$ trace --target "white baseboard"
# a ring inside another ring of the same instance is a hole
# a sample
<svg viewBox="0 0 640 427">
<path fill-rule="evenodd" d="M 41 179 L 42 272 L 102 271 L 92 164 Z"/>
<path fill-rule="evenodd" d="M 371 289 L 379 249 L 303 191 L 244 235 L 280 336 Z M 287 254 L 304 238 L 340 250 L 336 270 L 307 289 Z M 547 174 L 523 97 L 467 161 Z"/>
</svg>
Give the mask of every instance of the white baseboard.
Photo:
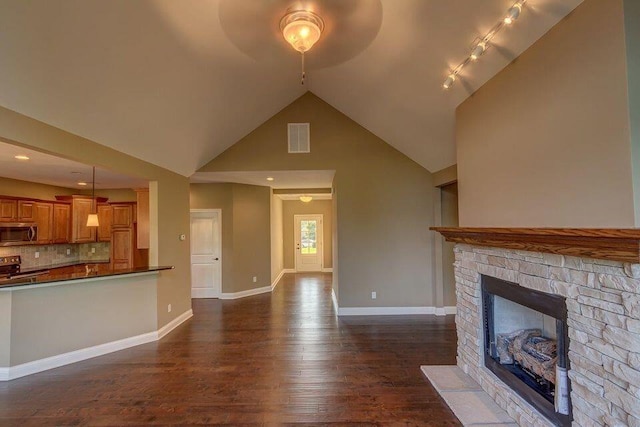
<svg viewBox="0 0 640 427">
<path fill-rule="evenodd" d="M 271 285 L 271 290 L 273 291 L 279 282 L 282 277 L 284 276 L 285 272 L 285 270 L 283 269 L 274 280 Z"/>
<path fill-rule="evenodd" d="M 219 297 L 219 293 L 214 289 L 210 288 L 192 288 L 191 291 L 191 298 L 200 299 L 213 298 L 217 298 Z"/>
<path fill-rule="evenodd" d="M 437 316 L 441 316 L 454 314 L 454 316 L 457 312 L 456 306 L 447 306 L 443 307 L 436 307 L 435 309 L 435 313 Z"/>
<path fill-rule="evenodd" d="M 10 367 L 0 368 L 0 381 L 7 381 L 55 368 L 85 360 L 139 345 L 159 340 L 185 321 L 193 316 L 193 311 L 190 309 L 179 316 L 158 330 L 135 336 L 57 355 Z"/>
<path fill-rule="evenodd" d="M 283 269 L 283 273 L 297 273 L 297 270 L 295 269 Z"/>
<path fill-rule="evenodd" d="M 271 285 L 262 287 L 233 293 L 223 293 L 220 295 L 220 299 L 235 299 L 271 292 L 272 290 Z"/>
<path fill-rule="evenodd" d="M 333 272 L 333 268 L 322 268 L 322 272 L 328 273 L 332 273 Z"/>
<path fill-rule="evenodd" d="M 177 327 L 187 320 L 193 317 L 193 312 L 191 308 L 168 323 L 157 331 L 157 340 L 161 339 Z"/>
<path fill-rule="evenodd" d="M 338 307 L 338 316 L 345 316 L 368 315 L 404 315 L 427 314 L 437 314 L 440 308 L 432 307 Z M 444 307 L 442 310 L 443 314 L 456 314 L 454 313 L 450 313 L 450 309 L 455 309 L 455 307 Z"/>
</svg>

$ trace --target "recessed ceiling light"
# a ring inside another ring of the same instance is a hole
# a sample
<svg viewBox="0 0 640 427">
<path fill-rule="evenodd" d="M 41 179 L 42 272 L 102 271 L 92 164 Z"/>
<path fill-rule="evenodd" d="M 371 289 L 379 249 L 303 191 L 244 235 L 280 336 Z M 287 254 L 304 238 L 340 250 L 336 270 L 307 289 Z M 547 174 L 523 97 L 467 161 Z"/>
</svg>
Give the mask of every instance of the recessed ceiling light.
<svg viewBox="0 0 640 427">
<path fill-rule="evenodd" d="M 22 160 L 29 160 L 30 158 L 28 156 L 24 155 L 18 155 L 14 156 L 15 159 Z"/>
<path fill-rule="evenodd" d="M 272 177 L 267 177 L 266 180 L 269 181 L 274 181 L 274 178 Z"/>
<path fill-rule="evenodd" d="M 77 185 L 81 186 L 85 186 L 88 184 L 85 182 L 78 182 Z"/>
</svg>

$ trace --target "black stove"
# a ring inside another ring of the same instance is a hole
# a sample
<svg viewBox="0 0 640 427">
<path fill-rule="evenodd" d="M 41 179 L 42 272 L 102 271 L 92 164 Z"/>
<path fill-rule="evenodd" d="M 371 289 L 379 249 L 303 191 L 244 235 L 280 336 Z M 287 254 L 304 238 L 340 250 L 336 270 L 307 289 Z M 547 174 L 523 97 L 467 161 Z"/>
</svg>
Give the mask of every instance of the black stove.
<svg viewBox="0 0 640 427">
<path fill-rule="evenodd" d="M 0 278 L 9 278 L 13 276 L 18 275 L 20 272 L 21 259 L 19 255 L 14 255 L 12 256 L 0 257 Z"/>
</svg>

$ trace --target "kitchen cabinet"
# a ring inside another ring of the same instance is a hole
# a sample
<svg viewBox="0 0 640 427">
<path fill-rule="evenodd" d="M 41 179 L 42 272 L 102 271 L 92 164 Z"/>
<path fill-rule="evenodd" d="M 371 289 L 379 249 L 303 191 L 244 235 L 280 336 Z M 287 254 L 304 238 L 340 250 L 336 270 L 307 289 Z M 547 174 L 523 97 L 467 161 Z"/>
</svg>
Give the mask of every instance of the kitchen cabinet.
<svg viewBox="0 0 640 427">
<path fill-rule="evenodd" d="M 71 204 L 53 202 L 52 237 L 52 243 L 69 243 L 71 238 L 70 234 L 71 218 Z"/>
<path fill-rule="evenodd" d="M 9 222 L 13 222 L 17 220 L 17 201 L 13 199 L 0 199 L 0 221 Z"/>
<path fill-rule="evenodd" d="M 53 242 L 53 203 L 41 202 L 32 202 L 32 219 L 37 225 L 37 238 L 36 242 L 39 244 L 48 244 Z"/>
<path fill-rule="evenodd" d="M 102 242 L 107 242 L 111 241 L 112 218 L 113 214 L 113 209 L 111 205 L 107 204 L 99 204 L 97 208 L 98 219 L 99 221 L 99 226 L 97 230 L 97 241 Z"/>
<path fill-rule="evenodd" d="M 137 199 L 136 209 L 137 215 L 136 214 L 137 231 L 137 239 L 136 243 L 138 249 L 149 249 L 150 245 L 149 230 L 149 189 L 136 189 Z"/>
<path fill-rule="evenodd" d="M 111 241 L 111 258 L 113 269 L 115 270 L 133 268 L 133 262 L 134 236 L 134 231 L 132 227 L 128 228 L 116 228 L 112 230 Z"/>
<path fill-rule="evenodd" d="M 125 203 L 115 203 L 111 204 L 112 210 L 112 228 L 128 228 L 133 226 L 134 220 L 134 211 L 135 203 L 131 202 Z"/>
<path fill-rule="evenodd" d="M 36 206 L 36 202 L 28 200 L 17 200 L 17 214 L 19 222 L 34 222 L 36 219 L 36 211 L 35 213 Z"/>
<path fill-rule="evenodd" d="M 94 200 L 92 197 L 74 195 L 72 196 L 56 196 L 56 199 L 64 201 L 69 201 L 71 204 L 71 243 L 88 243 L 96 241 L 96 227 L 87 227 L 86 223 L 89 214 L 93 212 L 94 207 L 94 203 L 104 203 L 108 199 L 99 197 Z"/>
</svg>

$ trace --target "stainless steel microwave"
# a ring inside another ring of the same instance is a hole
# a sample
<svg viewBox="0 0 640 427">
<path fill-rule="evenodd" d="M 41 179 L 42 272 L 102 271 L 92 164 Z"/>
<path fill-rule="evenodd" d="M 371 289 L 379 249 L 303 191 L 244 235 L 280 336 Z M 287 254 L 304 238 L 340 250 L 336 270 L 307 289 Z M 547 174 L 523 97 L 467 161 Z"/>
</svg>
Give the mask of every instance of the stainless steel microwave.
<svg viewBox="0 0 640 427">
<path fill-rule="evenodd" d="M 0 222 L 0 246 L 12 246 L 30 244 L 37 242 L 37 225 L 34 223 L 4 223 Z"/>
</svg>

